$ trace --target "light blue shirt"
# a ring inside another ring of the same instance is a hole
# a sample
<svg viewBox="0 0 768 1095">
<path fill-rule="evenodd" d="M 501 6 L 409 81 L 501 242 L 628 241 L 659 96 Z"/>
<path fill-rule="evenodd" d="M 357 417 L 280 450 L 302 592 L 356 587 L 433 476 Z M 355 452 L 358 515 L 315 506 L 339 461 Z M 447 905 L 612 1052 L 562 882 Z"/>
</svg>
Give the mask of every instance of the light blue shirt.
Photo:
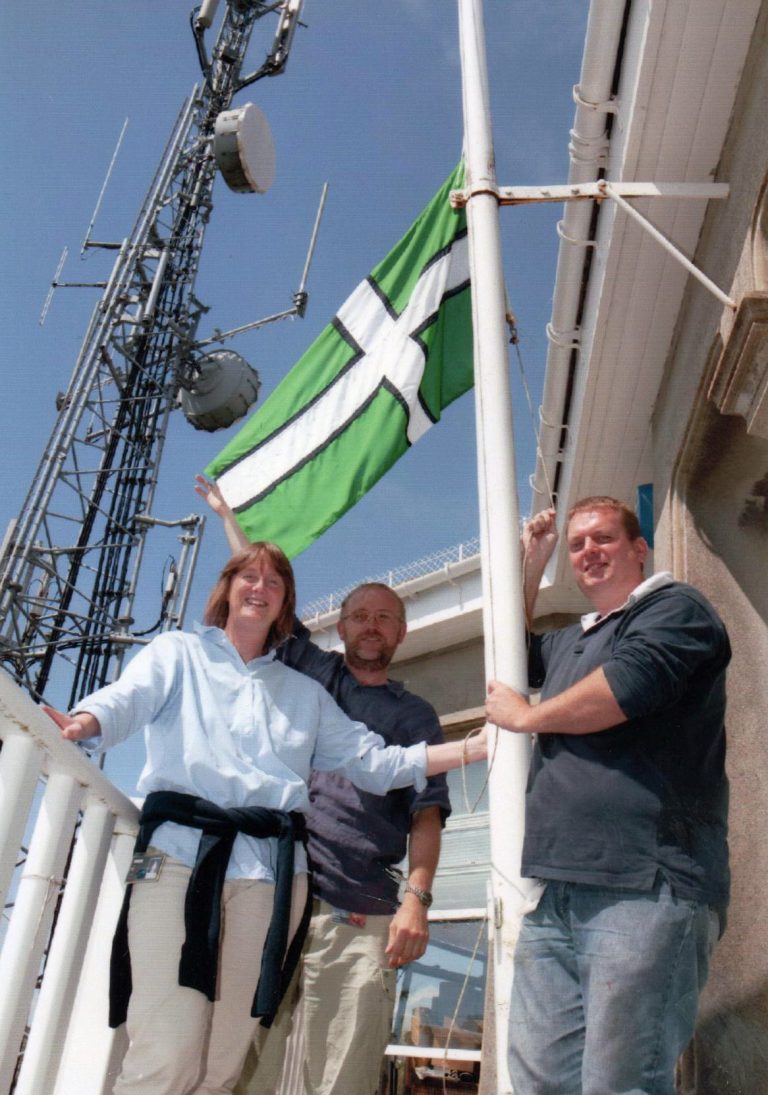
<svg viewBox="0 0 768 1095">
<path fill-rule="evenodd" d="M 245 663 L 221 629 L 197 626 L 194 633 L 176 631 L 161 634 L 139 652 L 116 681 L 81 700 L 73 710 L 91 713 L 100 722 L 101 736 L 88 742 L 101 753 L 143 727 L 147 758 L 136 788 L 142 796 L 161 789 L 193 794 L 225 807 L 253 805 L 288 811 L 307 811 L 309 768 L 339 771 L 365 791 L 382 794 L 393 788 L 414 784 L 420 791 L 426 784 L 426 748 L 423 742 L 409 747 L 385 746 L 382 738 L 348 718 L 318 683 L 275 660 L 273 652 Z M 276 840 L 237 835 L 226 877 L 274 880 Z M 157 828 L 152 844 L 190 867 L 194 864 L 200 831 L 168 822 Z M 297 845 L 296 870 L 307 870 L 303 848 Z"/>
</svg>

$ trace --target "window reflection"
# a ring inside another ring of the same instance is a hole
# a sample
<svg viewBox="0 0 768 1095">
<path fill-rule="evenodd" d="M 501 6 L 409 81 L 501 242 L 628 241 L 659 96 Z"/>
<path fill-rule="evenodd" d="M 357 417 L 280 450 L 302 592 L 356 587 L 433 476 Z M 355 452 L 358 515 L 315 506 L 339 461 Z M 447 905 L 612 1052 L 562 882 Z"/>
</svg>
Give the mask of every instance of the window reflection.
<svg viewBox="0 0 768 1095">
<path fill-rule="evenodd" d="M 488 792 L 488 771 L 485 764 L 467 765 L 463 770 L 457 769 L 450 771 L 446 774 L 452 809 L 452 817 L 456 818 L 470 813 L 487 815 L 489 807 Z"/>
<path fill-rule="evenodd" d="M 481 1047 L 487 958 L 486 926 L 483 919 L 430 921 L 430 943 L 424 957 L 400 970 L 391 1042 L 398 1046 L 423 1049 L 418 1057 L 402 1056 L 390 1069 L 388 1095 L 426 1095 L 431 1092 L 476 1092 L 479 1075 L 479 1062 L 476 1058 Z M 451 1059 L 445 1060 L 442 1052 L 447 1045 Z M 469 1052 L 469 1056 L 461 1057 L 462 1050 Z"/>
</svg>

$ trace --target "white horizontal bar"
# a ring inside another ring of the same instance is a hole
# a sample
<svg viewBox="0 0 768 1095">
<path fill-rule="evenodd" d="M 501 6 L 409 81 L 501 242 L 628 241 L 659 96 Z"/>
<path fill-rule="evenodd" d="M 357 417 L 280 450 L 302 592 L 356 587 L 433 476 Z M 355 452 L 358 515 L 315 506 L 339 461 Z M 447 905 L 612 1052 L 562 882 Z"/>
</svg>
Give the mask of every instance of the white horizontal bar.
<svg viewBox="0 0 768 1095">
<path fill-rule="evenodd" d="M 385 1051 L 385 1056 L 435 1060 L 456 1060 L 481 1061 L 481 1050 L 453 1048 L 444 1048 L 433 1046 L 422 1046 L 389 1044 Z"/>
<path fill-rule="evenodd" d="M 450 923 L 448 922 L 482 921 L 487 918 L 487 909 L 484 907 L 467 907 L 458 909 L 430 909 L 428 913 L 428 919 L 430 923 L 436 922 Z"/>
<path fill-rule="evenodd" d="M 509 205 L 586 200 L 601 200 L 607 197 L 606 188 L 608 184 L 614 193 L 623 197 L 693 199 L 723 199 L 729 196 L 729 183 L 700 183 L 610 182 L 601 180 L 591 183 L 542 186 L 526 186 L 498 187 L 496 192 L 500 205 Z M 470 189 L 451 191 L 450 199 L 453 206 L 458 207 L 465 205 L 472 193 Z"/>
</svg>

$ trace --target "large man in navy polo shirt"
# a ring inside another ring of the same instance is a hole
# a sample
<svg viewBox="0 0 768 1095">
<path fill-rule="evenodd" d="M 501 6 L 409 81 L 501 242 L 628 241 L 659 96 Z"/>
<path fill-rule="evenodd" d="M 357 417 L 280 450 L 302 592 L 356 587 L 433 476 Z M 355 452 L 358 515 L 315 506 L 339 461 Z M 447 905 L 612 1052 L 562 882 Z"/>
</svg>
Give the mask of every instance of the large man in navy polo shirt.
<svg viewBox="0 0 768 1095">
<path fill-rule="evenodd" d="M 698 591 L 663 574 L 642 578 L 648 549 L 632 509 L 614 499 L 599 497 L 579 501 L 567 515 L 567 548 L 577 584 L 595 610 L 573 626 L 530 639 L 529 683 L 541 689 L 541 702 L 534 707 L 505 684 L 489 683 L 487 719 L 503 729 L 537 735 L 527 790 L 522 874 L 544 882 L 540 905 L 524 917 L 515 957 L 510 1036 L 510 1072 L 518 1095 L 674 1095 L 674 1063 L 693 1033 L 698 1000 L 728 899 L 727 828 L 727 780 L 725 774 L 725 669 L 731 654 L 726 632 L 714 609 Z M 557 541 L 554 511 L 545 511 L 529 522 L 524 532 L 525 594 L 530 620 L 540 579 Z"/>
</svg>

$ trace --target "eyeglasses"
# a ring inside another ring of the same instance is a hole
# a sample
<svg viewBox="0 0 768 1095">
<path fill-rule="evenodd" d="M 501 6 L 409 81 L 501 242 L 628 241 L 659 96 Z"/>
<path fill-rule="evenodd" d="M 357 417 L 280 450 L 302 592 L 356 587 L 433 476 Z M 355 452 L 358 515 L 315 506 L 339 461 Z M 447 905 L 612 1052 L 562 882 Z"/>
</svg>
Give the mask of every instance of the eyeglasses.
<svg viewBox="0 0 768 1095">
<path fill-rule="evenodd" d="M 372 621 L 382 625 L 388 625 L 402 622 L 402 616 L 390 611 L 384 610 L 370 612 L 366 610 L 357 610 L 342 617 L 343 620 L 351 619 L 356 624 L 365 625 Z"/>
</svg>

